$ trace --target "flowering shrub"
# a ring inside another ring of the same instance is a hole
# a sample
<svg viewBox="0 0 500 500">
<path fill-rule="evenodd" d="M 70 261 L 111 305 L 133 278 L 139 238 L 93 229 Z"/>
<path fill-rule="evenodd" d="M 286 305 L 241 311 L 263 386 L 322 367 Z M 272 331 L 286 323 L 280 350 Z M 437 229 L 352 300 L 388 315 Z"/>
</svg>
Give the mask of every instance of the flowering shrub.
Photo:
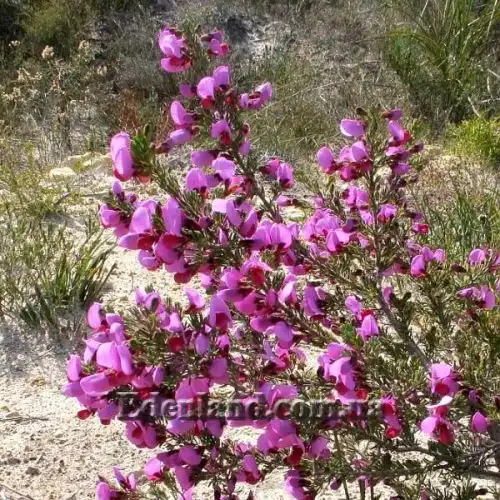
<svg viewBox="0 0 500 500">
<path fill-rule="evenodd" d="M 159 34 L 163 70 L 181 75 L 180 97 L 170 105 L 171 133 L 155 145 L 147 128 L 133 137 L 122 131 L 110 140 L 115 175 L 119 181 L 155 182 L 166 197 L 142 200 L 117 181 L 98 213 L 103 227 L 113 229 L 120 247 L 137 253 L 140 265 L 152 271 L 172 273 L 176 282 L 185 284 L 186 307 L 175 303 L 153 290 L 136 290 L 136 307 L 123 316 L 107 311 L 96 302 L 87 313 L 91 332 L 83 354 L 69 357 L 65 392 L 83 405 L 77 416 L 99 418 L 104 425 L 117 417 L 125 420 L 125 435 L 135 446 L 156 450 L 144 467 L 144 479 L 115 470 L 115 481 L 101 480 L 96 488 L 98 499 L 138 498 L 153 491 L 157 498 L 169 491 L 190 499 L 200 483 L 211 489 L 215 498 L 236 498 L 242 484 L 255 485 L 277 468 L 284 468 L 284 488 L 293 498 L 310 499 L 325 490 L 343 488 L 349 498 L 348 483 L 358 483 L 361 497 L 382 482 L 403 498 L 441 498 L 431 476 L 441 475 L 437 485 L 456 486 L 459 498 L 473 498 L 482 491 L 462 478 L 500 479 L 500 428 L 499 342 L 495 327 L 500 253 L 490 248 L 472 248 L 467 262 L 449 262 L 445 250 L 425 245 L 430 228 L 405 188 L 416 180 L 411 158 L 423 149 L 401 123 L 402 111 L 360 113 L 339 123 L 347 144 L 339 150 L 324 145 L 315 155 L 319 167 L 309 175 L 323 176 L 323 191 L 301 199 L 293 195 L 294 168 L 278 157 L 261 161 L 252 149 L 250 125 L 245 121 L 272 99 L 272 84 L 265 83 L 246 93 L 234 87 L 229 66 L 216 63 L 228 50 L 219 31 L 194 39 L 170 27 Z M 135 410 L 154 395 L 157 404 L 186 405 L 190 417 L 137 410 L 124 416 L 120 396 L 122 392 L 132 393 Z M 182 181 L 157 158 L 191 142 L 191 167 Z M 199 407 L 238 399 L 247 410 L 241 419 L 230 413 L 210 415 Z M 217 64 L 206 76 L 194 82 L 184 81 L 204 53 Z M 248 443 L 234 437 L 233 428 L 252 427 L 259 437 Z M 321 416 L 296 409 L 312 408 L 319 400 L 336 410 Z M 290 222 L 290 207 L 301 207 L 302 223 Z"/>
</svg>

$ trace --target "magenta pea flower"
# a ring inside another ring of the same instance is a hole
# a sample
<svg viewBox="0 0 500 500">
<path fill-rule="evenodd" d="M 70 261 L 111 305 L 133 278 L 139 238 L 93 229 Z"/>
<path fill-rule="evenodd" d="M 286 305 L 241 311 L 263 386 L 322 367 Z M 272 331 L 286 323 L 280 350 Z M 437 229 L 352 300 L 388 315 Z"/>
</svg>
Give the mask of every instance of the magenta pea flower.
<svg viewBox="0 0 500 500">
<path fill-rule="evenodd" d="M 163 452 L 158 454 L 147 462 L 144 467 L 144 473 L 147 479 L 151 481 L 159 481 L 163 480 L 164 472 L 168 470 L 172 467 L 177 463 L 177 453 Z"/>
<path fill-rule="evenodd" d="M 121 472 L 118 468 L 114 467 L 113 472 L 117 481 L 121 488 L 127 491 L 135 491 L 137 488 L 137 480 L 134 474 L 130 474 L 126 476 Z"/>
<path fill-rule="evenodd" d="M 431 365 L 431 392 L 440 396 L 453 396 L 458 392 L 459 388 L 456 373 L 451 366 L 445 363 L 436 363 Z"/>
<path fill-rule="evenodd" d="M 187 82 L 184 82 L 179 85 L 179 91 L 182 97 L 189 99 L 195 97 L 196 93 L 196 86 L 193 85 Z"/>
<path fill-rule="evenodd" d="M 472 431 L 476 433 L 480 433 L 484 434 L 487 433 L 489 425 L 489 419 L 479 411 L 476 411 L 471 419 L 471 427 Z"/>
<path fill-rule="evenodd" d="M 232 325 L 232 316 L 230 311 L 224 300 L 217 295 L 216 295 L 211 298 L 208 322 L 212 327 L 219 328 L 225 330 Z"/>
<path fill-rule="evenodd" d="M 301 472 L 296 469 L 291 469 L 286 473 L 285 478 L 284 488 L 287 493 L 293 498 L 299 500 L 309 500 L 315 498 L 315 493 L 309 489 L 310 485 L 306 478 L 302 476 Z"/>
<path fill-rule="evenodd" d="M 218 40 L 216 38 L 212 38 L 212 39 L 209 43 L 208 51 L 209 55 L 216 57 L 221 57 L 225 56 L 228 52 L 229 48 L 227 43 L 222 43 Z"/>
<path fill-rule="evenodd" d="M 412 137 L 408 130 L 401 126 L 399 122 L 395 120 L 390 120 L 388 123 L 388 130 L 392 138 L 390 142 L 391 146 L 399 146 L 405 144 L 412 139 Z"/>
<path fill-rule="evenodd" d="M 193 113 L 187 112 L 181 102 L 174 100 L 171 104 L 170 109 L 170 113 L 173 121 L 176 126 L 180 128 L 185 128 L 193 124 L 195 120 L 195 117 Z"/>
<path fill-rule="evenodd" d="M 298 447 L 304 450 L 304 444 L 300 437 L 297 434 L 297 429 L 294 423 L 289 420 L 283 420 L 278 418 L 274 418 L 267 424 L 265 432 L 258 437 L 257 444 L 258 450 L 262 453 L 267 454 L 272 450 L 286 449 L 287 448 Z"/>
<path fill-rule="evenodd" d="M 171 73 L 178 73 L 183 72 L 189 69 L 191 65 L 191 60 L 188 55 L 186 43 L 185 39 L 179 33 L 175 32 L 169 28 L 165 28 L 160 32 L 158 40 L 159 46 L 165 57 L 161 59 L 161 66 L 164 71 Z"/>
<path fill-rule="evenodd" d="M 310 458 L 327 460 L 331 457 L 331 453 L 328 449 L 328 438 L 320 435 L 313 438 L 309 444 L 307 448 L 307 454 Z"/>
<path fill-rule="evenodd" d="M 208 166 L 210 166 L 217 156 L 217 153 L 213 151 L 206 151 L 200 150 L 202 151 L 193 151 L 191 154 L 191 159 L 193 166 L 198 168 Z"/>
<path fill-rule="evenodd" d="M 426 268 L 426 262 L 423 255 L 418 255 L 414 257 L 413 256 L 410 266 L 410 275 L 414 277 L 421 277 L 425 276 Z"/>
<path fill-rule="evenodd" d="M 280 185 L 284 189 L 289 189 L 293 187 L 294 183 L 293 174 L 293 170 L 291 166 L 285 163 L 280 163 L 277 172 L 277 179 Z"/>
<path fill-rule="evenodd" d="M 99 217 L 101 224 L 104 228 L 118 227 L 121 223 L 121 216 L 120 212 L 111 208 L 106 204 L 102 204 L 99 209 Z"/>
<path fill-rule="evenodd" d="M 205 173 L 202 169 L 198 168 L 193 168 L 188 171 L 185 179 L 186 189 L 190 191 L 197 191 L 203 193 L 207 189 L 208 185 L 208 181 L 207 177 Z"/>
<path fill-rule="evenodd" d="M 235 162 L 224 157 L 221 156 L 217 158 L 212 162 L 212 167 L 218 176 L 223 180 L 230 180 L 235 176 L 236 166 Z"/>
<path fill-rule="evenodd" d="M 219 357 L 213 360 L 210 365 L 208 372 L 210 379 L 214 382 L 220 384 L 227 384 L 229 381 L 228 362 L 227 358 Z"/>
<path fill-rule="evenodd" d="M 460 297 L 468 299 L 477 305 L 478 307 L 486 309 L 491 309 L 495 308 L 496 302 L 496 298 L 494 293 L 490 289 L 487 285 L 482 285 L 479 287 L 469 287 L 461 290 L 457 293 Z"/>
<path fill-rule="evenodd" d="M 389 120 L 399 120 L 402 118 L 403 114 L 401 110 L 397 108 L 395 108 L 390 110 L 382 112 L 382 117 Z"/>
<path fill-rule="evenodd" d="M 134 162 L 131 150 L 131 143 L 130 136 L 125 132 L 119 132 L 112 137 L 110 144 L 110 153 L 114 168 L 113 171 L 115 177 L 121 181 L 128 181 L 135 173 Z"/>
<path fill-rule="evenodd" d="M 219 120 L 211 125 L 211 137 L 219 140 L 221 144 L 228 146 L 231 142 L 231 129 L 227 120 Z"/>
<path fill-rule="evenodd" d="M 201 461 L 201 456 L 199 452 L 193 447 L 188 445 L 185 445 L 179 450 L 178 455 L 179 459 L 187 465 L 194 466 L 199 465 Z"/>
<path fill-rule="evenodd" d="M 386 431 L 386 436 L 391 439 L 396 437 L 400 434 L 402 430 L 402 426 L 398 415 L 397 406 L 397 401 L 395 397 L 391 396 L 385 396 L 380 399 L 380 408 L 384 424 L 387 426 Z"/>
<path fill-rule="evenodd" d="M 316 160 L 323 172 L 327 174 L 331 174 L 339 168 L 332 151 L 328 146 L 324 146 L 317 152 L 316 156 Z"/>
<path fill-rule="evenodd" d="M 149 425 L 140 422 L 134 421 L 128 421 L 126 424 L 126 430 L 125 434 L 127 439 L 133 444 L 139 448 L 155 448 L 158 444 L 157 434 L 155 428 Z"/>
<path fill-rule="evenodd" d="M 444 396 L 437 404 L 428 406 L 431 415 L 423 420 L 420 424 L 421 430 L 431 438 L 445 445 L 451 445 L 455 439 L 455 429 L 453 425 L 446 417 L 448 411 L 448 407 L 452 400 L 452 396 Z"/>
<path fill-rule="evenodd" d="M 366 124 L 362 120 L 352 119 L 343 119 L 340 123 L 340 129 L 342 134 L 348 137 L 361 137 L 365 134 L 365 130 Z"/>
<path fill-rule="evenodd" d="M 468 258 L 468 263 L 471 265 L 480 265 L 485 262 L 486 258 L 487 260 L 487 255 L 486 251 L 480 248 L 476 248 L 471 251 Z"/>
<path fill-rule="evenodd" d="M 96 500 L 112 500 L 114 499 L 118 500 L 121 494 L 121 492 L 112 487 L 104 481 L 100 481 L 96 487 Z"/>
<path fill-rule="evenodd" d="M 364 209 L 369 207 L 369 196 L 368 192 L 362 189 L 358 188 L 354 186 L 349 186 L 342 194 L 344 202 L 347 206 L 353 209 Z"/>
<path fill-rule="evenodd" d="M 269 101 L 272 97 L 273 93 L 271 82 L 267 82 L 257 87 L 251 94 L 244 94 L 240 95 L 239 100 L 239 104 L 242 109 L 254 109 L 258 110 Z"/>
<path fill-rule="evenodd" d="M 184 290 L 188 298 L 189 302 L 189 306 L 188 310 L 190 311 L 197 312 L 202 311 L 205 305 L 205 301 L 197 291 L 189 288 L 185 288 Z"/>
<path fill-rule="evenodd" d="M 370 338 L 374 336 L 379 336 L 379 328 L 376 320 L 373 314 L 369 313 L 364 316 L 361 322 L 361 326 L 355 330 L 362 338 L 366 342 Z"/>
<path fill-rule="evenodd" d="M 381 204 L 379 211 L 377 215 L 377 220 L 382 223 L 386 223 L 393 219 L 396 216 L 397 212 L 397 207 L 391 204 L 383 204 L 382 206 Z"/>
<path fill-rule="evenodd" d="M 320 287 L 315 287 L 310 284 L 308 284 L 305 289 L 303 295 L 303 299 L 302 306 L 305 314 L 312 319 L 320 319 L 324 317 L 325 313 L 323 309 L 324 305 L 324 301 L 326 297 L 325 291 Z"/>
<path fill-rule="evenodd" d="M 344 303 L 347 308 L 356 316 L 357 316 L 361 313 L 362 307 L 361 303 L 355 296 L 351 295 L 346 298 Z"/>
<path fill-rule="evenodd" d="M 227 43 L 223 42 L 223 32 L 219 30 L 220 31 L 216 31 L 202 35 L 201 40 L 206 43 L 208 43 L 207 51 L 210 56 L 217 57 L 222 57 L 226 55 L 229 49 Z"/>
<path fill-rule="evenodd" d="M 245 482 L 252 485 L 260 481 L 262 477 L 262 473 L 259 471 L 257 463 L 253 455 L 247 453 L 243 457 L 241 463 L 241 469 L 237 471 L 236 476 L 236 480 L 239 482 Z"/>
<path fill-rule="evenodd" d="M 280 321 L 275 325 L 270 328 L 270 331 L 272 331 L 276 337 L 279 346 L 286 349 L 290 347 L 293 343 L 293 339 L 294 337 L 292 328 L 288 324 L 283 321 Z"/>
<path fill-rule="evenodd" d="M 212 107 L 215 102 L 215 92 L 216 88 L 214 79 L 211 77 L 203 77 L 199 82 L 197 86 L 197 94 L 200 98 L 202 107 L 209 109 Z"/>
<path fill-rule="evenodd" d="M 424 223 L 418 222 L 416 222 L 412 224 L 412 231 L 419 234 L 428 234 L 429 232 L 429 225 Z"/>
<path fill-rule="evenodd" d="M 214 80 L 214 84 L 216 88 L 227 89 L 230 85 L 230 70 L 228 66 L 222 65 L 215 68 L 212 74 Z"/>
<path fill-rule="evenodd" d="M 132 356 L 128 347 L 124 344 L 118 344 L 115 342 L 105 342 L 99 346 L 96 352 L 96 362 L 99 366 L 112 369 L 116 372 L 122 373 L 126 375 L 130 375 L 134 372 Z"/>
<path fill-rule="evenodd" d="M 350 241 L 350 234 L 339 228 L 339 229 L 330 230 L 327 235 L 326 240 L 326 246 L 329 251 L 334 254 L 340 253 L 344 247 L 348 245 Z"/>
</svg>

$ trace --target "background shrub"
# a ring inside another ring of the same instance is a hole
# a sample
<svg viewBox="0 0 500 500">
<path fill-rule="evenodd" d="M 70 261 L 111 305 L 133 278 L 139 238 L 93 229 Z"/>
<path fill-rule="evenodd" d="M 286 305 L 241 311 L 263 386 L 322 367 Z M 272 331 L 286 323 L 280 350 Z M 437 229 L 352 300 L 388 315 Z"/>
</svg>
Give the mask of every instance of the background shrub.
<svg viewBox="0 0 500 500">
<path fill-rule="evenodd" d="M 409 90 L 410 96 L 417 109 L 427 117 L 435 120 L 449 120 L 457 122 L 471 115 L 475 107 L 491 103 L 492 95 L 488 88 L 491 75 L 488 70 L 493 67 L 495 59 L 495 36 L 498 40 L 499 5 L 497 0 L 487 0 L 483 2 L 473 2 L 469 0 L 392 0 L 392 7 L 395 13 L 400 16 L 404 26 L 391 31 L 386 44 L 386 57 L 389 65 L 398 75 Z"/>
<path fill-rule="evenodd" d="M 483 117 L 476 117 L 450 128 L 448 132 L 447 143 L 451 152 L 456 155 L 466 157 L 489 164 L 497 169 L 500 169 L 500 117 L 488 119 Z"/>
</svg>

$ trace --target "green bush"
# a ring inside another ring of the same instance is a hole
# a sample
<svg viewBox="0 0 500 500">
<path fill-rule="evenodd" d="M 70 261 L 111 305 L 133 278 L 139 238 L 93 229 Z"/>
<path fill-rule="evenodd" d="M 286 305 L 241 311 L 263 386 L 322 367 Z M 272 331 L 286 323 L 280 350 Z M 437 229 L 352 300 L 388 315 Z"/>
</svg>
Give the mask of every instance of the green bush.
<svg viewBox="0 0 500 500">
<path fill-rule="evenodd" d="M 500 118 L 487 119 L 482 117 L 477 117 L 450 128 L 447 133 L 447 147 L 454 155 L 470 158 L 485 163 L 494 167 L 500 170 Z"/>
<path fill-rule="evenodd" d="M 434 205 L 435 200 L 427 196 L 420 197 L 420 207 L 425 214 L 426 219 L 432 228 L 428 238 L 428 245 L 433 246 L 438 245 L 445 249 L 450 259 L 459 260 L 466 258 L 469 249 L 483 246 L 497 249 L 500 245 L 500 210 L 498 204 L 498 190 L 494 186 L 474 193 L 468 191 L 466 186 L 462 186 L 457 184 L 452 191 L 448 193 L 449 199 L 444 207 L 438 207 Z"/>
<path fill-rule="evenodd" d="M 24 4 L 23 9 L 24 14 L 22 25 L 25 36 L 25 41 L 32 53 L 36 53 L 46 45 L 56 48 L 59 55 L 67 57 L 78 43 L 80 38 L 88 38 L 88 33 L 93 24 L 97 26 L 106 16 L 113 16 L 115 12 L 132 10 L 141 6 L 151 4 L 150 0 L 110 0 L 105 2 L 98 0 L 30 0 Z"/>
<path fill-rule="evenodd" d="M 408 89 L 413 102 L 422 115 L 436 121 L 449 120 L 457 123 L 472 114 L 474 107 L 489 106 L 493 101 L 492 88 L 488 89 L 488 68 L 494 61 L 496 27 L 500 17 L 499 4 L 497 0 L 486 0 L 480 5 L 469 0 L 392 0 L 393 12 L 401 16 L 405 27 L 393 30 L 388 37 L 385 49 L 385 57 L 390 67 L 396 72 Z"/>
</svg>

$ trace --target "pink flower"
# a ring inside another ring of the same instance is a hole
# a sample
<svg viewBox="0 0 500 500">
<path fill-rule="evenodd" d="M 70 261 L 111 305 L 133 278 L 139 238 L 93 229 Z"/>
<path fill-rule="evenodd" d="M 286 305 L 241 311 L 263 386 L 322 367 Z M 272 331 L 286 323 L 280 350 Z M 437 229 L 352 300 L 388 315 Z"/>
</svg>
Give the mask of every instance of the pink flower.
<svg viewBox="0 0 500 500">
<path fill-rule="evenodd" d="M 165 28 L 160 32 L 158 41 L 160 49 L 166 57 L 161 59 L 161 66 L 166 72 L 173 73 L 178 73 L 183 72 L 190 68 L 191 64 L 191 60 L 188 55 L 185 39 L 178 33 L 169 28 Z"/>
<path fill-rule="evenodd" d="M 324 436 L 315 436 L 309 444 L 307 454 L 310 458 L 321 459 L 326 460 L 330 458 L 331 454 L 328 448 L 328 439 Z"/>
<path fill-rule="evenodd" d="M 386 223 L 393 219 L 396 216 L 397 212 L 397 207 L 391 204 L 384 204 L 380 206 L 380 209 L 377 215 L 377 220 L 382 223 Z"/>
<path fill-rule="evenodd" d="M 456 373 L 450 365 L 443 363 L 436 363 L 431 365 L 431 392 L 440 396 L 454 396 L 459 390 Z"/>
<path fill-rule="evenodd" d="M 239 99 L 239 104 L 242 109 L 259 109 L 269 101 L 272 97 L 273 92 L 271 83 L 267 82 L 255 88 L 254 93 L 248 94 L 242 94 Z"/>
<path fill-rule="evenodd" d="M 199 168 L 193 168 L 188 171 L 185 179 L 186 189 L 189 191 L 194 191 L 203 192 L 207 189 L 208 185 L 208 181 L 205 172 Z"/>
<path fill-rule="evenodd" d="M 468 258 L 468 263 L 471 265 L 479 265 L 485 262 L 485 261 L 487 257 L 487 253 L 483 249 L 477 248 L 471 251 Z"/>
<path fill-rule="evenodd" d="M 362 189 L 358 188 L 354 186 L 349 186 L 342 194 L 345 204 L 349 207 L 353 209 L 364 209 L 369 207 L 369 196 L 368 192 Z"/>
<path fill-rule="evenodd" d="M 208 43 L 208 55 L 215 57 L 222 57 L 226 55 L 229 48 L 227 43 L 223 42 L 223 35 L 222 31 L 217 31 L 202 35 L 201 40 L 206 43 Z"/>
<path fill-rule="evenodd" d="M 159 481 L 163 480 L 164 472 L 174 466 L 178 461 L 176 453 L 166 452 L 162 452 L 157 455 L 149 460 L 144 467 L 144 472 L 147 479 L 151 481 Z"/>
<path fill-rule="evenodd" d="M 117 481 L 121 488 L 127 491 L 135 491 L 137 488 L 137 482 L 136 478 L 134 474 L 130 474 L 126 476 L 121 472 L 118 468 L 114 467 L 113 472 Z"/>
<path fill-rule="evenodd" d="M 222 144 L 227 146 L 231 144 L 231 128 L 226 120 L 220 120 L 212 124 L 211 129 L 211 137 L 219 140 Z"/>
<path fill-rule="evenodd" d="M 202 311 L 205 305 L 205 301 L 198 292 L 194 290 L 189 288 L 185 288 L 184 290 L 188 298 L 189 302 L 189 311 L 197 312 Z"/>
<path fill-rule="evenodd" d="M 377 322 L 373 314 L 366 314 L 362 320 L 361 325 L 357 330 L 358 335 L 360 335 L 365 342 L 371 337 L 379 335 L 379 330 Z"/>
<path fill-rule="evenodd" d="M 280 163 L 277 173 L 277 179 L 280 185 L 284 189 L 289 189 L 293 187 L 294 183 L 293 174 L 293 170 L 291 166 L 285 163 Z"/>
<path fill-rule="evenodd" d="M 494 292 L 491 291 L 487 285 L 482 285 L 479 287 L 469 287 L 461 290 L 457 293 L 461 297 L 466 298 L 475 303 L 478 307 L 486 309 L 493 309 L 496 304 L 496 298 Z"/>
<path fill-rule="evenodd" d="M 225 330 L 232 325 L 232 318 L 231 313 L 228 307 L 224 301 L 220 296 L 216 295 L 212 297 L 210 304 L 210 308 L 208 322 L 210 326 L 218 328 Z"/>
<path fill-rule="evenodd" d="M 97 484 L 96 491 L 96 500 L 111 500 L 115 499 L 118 500 L 121 492 L 115 489 L 110 487 L 106 482 L 101 481 Z"/>
<path fill-rule="evenodd" d="M 342 134 L 348 137 L 361 137 L 365 134 L 365 130 L 366 124 L 362 120 L 350 119 L 343 119 L 340 123 L 340 129 Z"/>
<path fill-rule="evenodd" d="M 310 491 L 310 484 L 305 477 L 302 477 L 301 472 L 296 469 L 291 469 L 286 473 L 285 478 L 285 491 L 293 498 L 300 500 L 312 500 L 315 496 L 314 491 Z"/>
<path fill-rule="evenodd" d="M 241 468 L 236 474 L 236 478 L 238 482 L 245 482 L 252 485 L 257 483 L 262 477 L 262 475 L 258 468 L 257 462 L 253 456 L 249 454 L 245 454 L 242 460 L 241 464 Z"/>
<path fill-rule="evenodd" d="M 212 162 L 212 167 L 218 176 L 223 180 L 230 180 L 234 177 L 236 170 L 236 166 L 235 162 L 224 157 L 221 156 L 217 158 Z"/>
<path fill-rule="evenodd" d="M 174 100 L 171 104 L 170 109 L 170 113 L 173 121 L 176 126 L 180 128 L 185 128 L 193 124 L 195 120 L 195 117 L 193 113 L 186 112 L 184 106 L 178 101 Z"/>
<path fill-rule="evenodd" d="M 125 132 L 120 132 L 112 137 L 110 144 L 110 154 L 114 167 L 113 172 L 116 178 L 117 178 L 121 181 L 128 181 L 135 173 L 134 166 L 134 162 L 131 150 L 131 145 L 130 136 Z"/>
<path fill-rule="evenodd" d="M 258 450 L 262 453 L 267 454 L 272 450 L 276 450 L 297 447 L 304 450 L 304 444 L 297 434 L 297 429 L 294 423 L 289 420 L 284 420 L 277 418 L 273 418 L 267 425 L 265 432 L 258 437 L 257 444 Z"/>
<path fill-rule="evenodd" d="M 471 428 L 473 432 L 478 433 L 487 433 L 489 425 L 489 419 L 480 412 L 476 411 L 472 417 L 471 422 Z"/>
<path fill-rule="evenodd" d="M 433 439 L 441 443 L 441 444 L 450 445 L 455 441 L 455 429 L 451 422 L 445 418 L 447 413 L 448 407 L 452 400 L 451 396 L 444 396 L 440 402 L 435 405 L 428 406 L 428 407 L 432 414 L 421 422 L 420 427 L 423 432 Z"/>
<path fill-rule="evenodd" d="M 327 174 L 331 174 L 337 170 L 338 166 L 335 160 L 333 153 L 329 147 L 323 146 L 318 152 L 316 156 L 316 160 L 323 172 Z"/>
<path fill-rule="evenodd" d="M 131 421 L 126 422 L 126 436 L 129 441 L 133 444 L 139 448 L 155 448 L 158 444 L 157 435 L 155 430 L 152 426 L 139 422 Z"/>
<path fill-rule="evenodd" d="M 392 396 L 385 396 L 380 399 L 380 408 L 384 424 L 387 426 L 386 432 L 386 436 L 391 439 L 397 437 L 401 433 L 402 427 L 400 420 L 398 416 L 397 407 L 397 400 Z"/>
</svg>

